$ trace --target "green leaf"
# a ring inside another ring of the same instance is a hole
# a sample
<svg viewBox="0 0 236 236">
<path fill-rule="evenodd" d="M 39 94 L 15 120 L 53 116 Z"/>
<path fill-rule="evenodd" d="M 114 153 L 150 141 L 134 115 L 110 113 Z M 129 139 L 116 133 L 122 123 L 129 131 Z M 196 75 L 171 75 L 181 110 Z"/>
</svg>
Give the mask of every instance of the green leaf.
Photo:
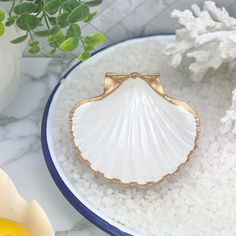
<svg viewBox="0 0 236 236">
<path fill-rule="evenodd" d="M 5 12 L 1 9 L 0 10 L 0 22 L 2 22 L 4 20 L 5 16 Z"/>
<path fill-rule="evenodd" d="M 56 26 L 53 26 L 51 30 L 51 34 L 55 34 L 59 32 L 60 30 L 60 26 L 58 25 L 54 25 Z"/>
<path fill-rule="evenodd" d="M 102 34 L 96 33 L 98 34 L 95 34 L 85 37 L 85 43 L 88 45 L 94 46 L 95 47 L 103 43 L 105 39 L 105 36 Z"/>
<path fill-rule="evenodd" d="M 85 4 L 89 7 L 94 7 L 99 5 L 104 1 L 102 0 L 91 0 L 93 1 L 85 2 Z"/>
<path fill-rule="evenodd" d="M 85 51 L 92 51 L 94 48 L 94 46 L 92 45 L 85 45 L 84 48 Z"/>
<path fill-rule="evenodd" d="M 56 23 L 60 25 L 62 29 L 63 28 L 65 27 L 68 26 L 67 17 L 68 19 L 69 13 L 67 12 L 65 12 L 61 14 L 56 18 Z"/>
<path fill-rule="evenodd" d="M 29 2 L 24 2 L 19 4 L 14 8 L 14 10 L 15 14 L 20 15 L 32 13 L 36 11 L 37 9 L 37 5 L 35 3 Z"/>
<path fill-rule="evenodd" d="M 47 37 L 47 36 L 51 35 L 51 31 L 49 30 L 44 30 L 42 31 L 34 31 L 34 34 L 39 37 Z"/>
<path fill-rule="evenodd" d="M 58 34 L 53 35 L 54 40 L 59 43 L 63 42 L 65 38 L 64 34 L 61 32 L 56 33 Z"/>
<path fill-rule="evenodd" d="M 58 0 L 49 0 L 51 1 L 47 1 L 46 5 L 44 6 L 44 10 L 48 13 L 52 15 L 56 13 L 58 10 L 60 6 L 60 1 Z"/>
<path fill-rule="evenodd" d="M 80 5 L 73 10 L 68 17 L 68 19 L 67 19 L 69 23 L 76 23 L 77 21 L 81 21 L 87 18 L 89 14 L 89 9 L 86 5 L 82 4 Z"/>
<path fill-rule="evenodd" d="M 65 37 L 63 33 L 59 31 L 59 32 L 54 35 L 51 35 L 48 39 L 49 45 L 52 47 L 57 47 L 57 45 L 59 45 L 64 41 Z"/>
<path fill-rule="evenodd" d="M 11 16 L 6 19 L 9 21 L 15 21 L 18 17 L 18 15 L 13 15 L 15 16 Z"/>
<path fill-rule="evenodd" d="M 4 27 L 3 23 L 0 23 L 0 36 L 2 36 L 3 35 L 5 31 L 5 27 Z"/>
<path fill-rule="evenodd" d="M 14 44 L 17 44 L 22 42 L 25 41 L 28 35 L 29 34 L 25 34 L 25 35 L 19 37 L 11 41 L 10 42 Z"/>
<path fill-rule="evenodd" d="M 79 25 L 75 24 L 71 24 L 67 32 L 66 36 L 67 38 L 72 37 L 80 37 L 81 35 L 81 31 Z"/>
<path fill-rule="evenodd" d="M 30 47 L 35 47 L 39 45 L 39 41 L 35 40 L 33 42 L 32 40 L 29 44 Z"/>
<path fill-rule="evenodd" d="M 91 21 L 97 14 L 97 12 L 93 12 L 95 13 L 90 13 L 88 17 L 83 21 L 86 22 L 86 23 Z"/>
<path fill-rule="evenodd" d="M 69 0 L 59 0 L 59 1 L 61 5 L 68 1 Z"/>
<path fill-rule="evenodd" d="M 82 61 L 84 61 L 88 59 L 91 55 L 89 52 L 86 51 L 84 52 L 81 54 L 80 53 L 79 59 Z"/>
<path fill-rule="evenodd" d="M 40 47 L 36 46 L 37 47 L 33 47 L 28 50 L 30 54 L 36 54 L 40 52 Z"/>
<path fill-rule="evenodd" d="M 19 28 L 25 31 L 30 31 L 36 28 L 40 23 L 40 19 L 33 15 L 22 15 L 17 19 L 16 23 Z"/>
<path fill-rule="evenodd" d="M 48 17 L 49 21 L 51 25 L 56 25 L 56 17 Z"/>
<path fill-rule="evenodd" d="M 54 48 L 58 48 L 56 47 L 58 46 L 56 42 L 49 42 L 49 46 Z"/>
<path fill-rule="evenodd" d="M 71 37 L 69 38 L 68 38 L 64 41 L 61 43 L 59 47 L 61 51 L 66 52 L 72 51 L 73 50 L 77 48 L 79 42 L 79 38 L 77 37 Z"/>
<path fill-rule="evenodd" d="M 14 21 L 7 21 L 5 24 L 5 26 L 9 27 L 10 26 L 14 24 Z"/>
<path fill-rule="evenodd" d="M 51 49 L 53 50 L 48 51 L 48 55 L 54 55 L 56 53 L 56 49 Z"/>
<path fill-rule="evenodd" d="M 73 11 L 76 7 L 80 5 L 81 3 L 75 0 L 70 0 L 66 1 L 63 5 L 63 9 L 69 12 Z"/>
<path fill-rule="evenodd" d="M 8 27 L 14 24 L 15 23 L 15 19 L 16 21 L 18 17 L 17 15 L 13 15 L 15 16 L 8 17 L 6 22 L 5 25 L 5 26 L 9 26 Z"/>
</svg>

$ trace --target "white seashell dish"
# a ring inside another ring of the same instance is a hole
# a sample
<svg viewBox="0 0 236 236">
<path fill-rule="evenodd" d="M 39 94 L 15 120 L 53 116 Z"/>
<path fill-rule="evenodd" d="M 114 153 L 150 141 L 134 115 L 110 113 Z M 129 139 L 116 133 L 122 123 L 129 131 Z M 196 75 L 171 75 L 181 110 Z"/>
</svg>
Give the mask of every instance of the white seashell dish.
<svg viewBox="0 0 236 236">
<path fill-rule="evenodd" d="M 198 114 L 191 106 L 184 102 L 170 97 L 165 93 L 160 81 L 160 74 L 144 74 L 134 73 L 128 74 L 106 73 L 104 91 L 102 95 L 90 98 L 80 100 L 71 110 L 69 116 L 69 129 L 73 145 L 79 158 L 84 161 L 95 174 L 103 177 L 110 182 L 118 183 L 126 187 L 136 187 L 149 186 L 158 183 L 168 176 L 176 173 L 180 168 L 184 164 L 188 161 L 193 151 L 197 146 L 199 140 L 200 130 L 200 119 Z"/>
</svg>

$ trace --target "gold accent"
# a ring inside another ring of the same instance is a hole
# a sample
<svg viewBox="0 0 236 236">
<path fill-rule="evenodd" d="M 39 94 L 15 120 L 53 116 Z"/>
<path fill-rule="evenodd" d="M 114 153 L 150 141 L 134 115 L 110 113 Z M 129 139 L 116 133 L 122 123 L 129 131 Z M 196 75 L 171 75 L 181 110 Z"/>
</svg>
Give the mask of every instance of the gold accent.
<svg viewBox="0 0 236 236">
<path fill-rule="evenodd" d="M 85 163 L 96 176 L 104 178 L 106 181 L 118 184 L 124 187 L 136 187 L 140 188 L 153 185 L 158 184 L 163 181 L 166 177 L 174 175 L 179 171 L 182 166 L 189 162 L 191 156 L 193 152 L 199 144 L 200 132 L 200 118 L 197 112 L 189 105 L 183 101 L 175 99 L 166 95 L 166 94 L 161 84 L 160 79 L 160 73 L 146 74 L 140 74 L 135 72 L 130 74 L 114 73 L 105 73 L 104 93 L 99 96 L 83 99 L 78 102 L 69 112 L 69 132 L 71 137 L 72 145 L 81 161 Z M 91 168 L 91 163 L 82 156 L 80 149 L 76 146 L 73 133 L 72 126 L 72 120 L 75 110 L 80 106 L 85 103 L 89 102 L 93 102 L 104 99 L 106 97 L 116 90 L 123 82 L 130 78 L 134 79 L 138 78 L 142 79 L 147 82 L 150 87 L 162 97 L 166 100 L 171 103 L 182 107 L 192 114 L 195 119 L 196 125 L 196 134 L 193 148 L 187 156 L 187 160 L 179 165 L 175 171 L 164 176 L 159 180 L 155 182 L 155 181 L 148 182 L 144 184 L 140 184 L 136 182 L 124 183 L 120 180 L 115 178 L 111 179 L 105 177 L 103 173 L 102 173 Z"/>
</svg>

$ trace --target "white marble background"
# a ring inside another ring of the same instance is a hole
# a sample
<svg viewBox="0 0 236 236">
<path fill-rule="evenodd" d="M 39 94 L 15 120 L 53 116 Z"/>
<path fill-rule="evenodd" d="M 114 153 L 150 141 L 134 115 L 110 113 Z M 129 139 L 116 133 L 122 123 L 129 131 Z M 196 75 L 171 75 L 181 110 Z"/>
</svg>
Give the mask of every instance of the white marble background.
<svg viewBox="0 0 236 236">
<path fill-rule="evenodd" d="M 70 61 L 62 60 L 41 58 L 29 59 L 25 58 L 23 61 L 23 69 L 20 88 L 14 100 L 7 109 L 0 114 L 0 168 L 4 169 L 12 178 L 16 184 L 20 193 L 27 199 L 30 200 L 35 197 L 46 211 L 55 229 L 57 236 L 90 236 L 94 235 L 99 236 L 106 235 L 85 219 L 70 206 L 56 187 L 49 174 L 44 162 L 40 144 L 40 129 L 42 113 L 47 99 L 52 89 L 61 76 L 68 69 Z M 104 0 L 104 2 L 97 10 L 100 12 L 93 22 L 84 26 L 83 30 L 85 34 L 99 31 L 105 33 L 107 38 L 105 46 L 121 40 L 145 35 L 167 33 L 173 33 L 177 25 L 174 20 L 169 17 L 170 13 L 173 9 L 184 9 L 189 7 L 193 3 L 197 3 L 202 4 L 203 0 Z M 232 16 L 236 16 L 236 1 L 232 0 L 216 0 L 215 2 L 220 6 L 225 6 Z M 0 8 L 6 4 L 0 4 Z"/>
</svg>

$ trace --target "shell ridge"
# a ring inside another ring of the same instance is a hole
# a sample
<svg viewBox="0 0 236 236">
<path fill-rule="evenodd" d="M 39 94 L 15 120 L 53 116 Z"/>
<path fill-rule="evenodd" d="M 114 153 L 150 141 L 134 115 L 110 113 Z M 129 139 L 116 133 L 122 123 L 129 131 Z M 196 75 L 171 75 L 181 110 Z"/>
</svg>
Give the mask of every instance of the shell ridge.
<svg viewBox="0 0 236 236">
<path fill-rule="evenodd" d="M 160 146 L 158 145 L 157 147 L 156 145 L 150 146 L 150 142 L 148 136 L 150 137 L 152 134 L 152 139 L 150 140 L 155 139 L 159 144 L 159 140 L 156 137 L 155 133 L 152 131 L 154 130 L 152 126 L 153 126 L 152 122 L 150 122 L 150 116 L 147 115 L 147 110 L 144 110 L 143 113 L 143 121 L 144 125 L 146 123 L 149 128 L 149 129 L 146 128 L 147 129 L 142 128 L 145 130 L 146 138 L 145 142 L 147 147 L 155 149 Z M 148 151 L 147 159 L 148 165 L 152 167 L 153 168 L 155 166 L 160 167 L 159 159 L 158 158 L 154 158 L 155 162 L 154 163 L 150 163 L 150 151 Z M 154 171 L 153 175 L 157 174 Z M 148 102 L 151 100 L 147 100 Z M 145 125 L 143 126 L 145 127 Z M 150 132 L 147 132 L 148 131 Z"/>
<path fill-rule="evenodd" d="M 166 164 L 165 165 L 169 172 L 169 163 L 172 162 L 166 159 L 169 159 L 169 155 L 166 155 L 165 149 L 161 149 L 160 147 L 162 147 L 163 143 L 161 143 L 161 139 L 162 141 L 162 142 L 166 143 L 166 139 L 167 140 L 165 136 L 163 136 L 163 132 L 161 130 L 161 125 L 160 123 L 156 121 L 156 114 L 154 114 L 154 111 L 149 108 L 149 112 L 150 112 L 152 119 L 153 117 L 154 122 L 148 122 L 148 124 L 152 133 L 153 138 L 158 141 L 159 146 L 155 145 L 155 151 L 157 148 L 161 151 L 158 151 L 163 153 L 163 156 L 166 158 L 159 159 L 159 157 L 155 158 L 159 160 L 159 166 L 161 166 L 161 165 L 160 161 L 161 161 Z M 163 138 L 158 138 L 155 133 L 154 130 L 159 130 L 162 137 Z M 157 126 L 157 129 L 154 128 L 154 126 Z M 162 173 L 162 175 L 165 174 L 167 173 Z M 160 119 L 160 115 L 159 113 L 159 117 Z M 158 153 L 158 152 L 157 150 L 156 153 Z"/>
<path fill-rule="evenodd" d="M 159 113 L 159 115 L 158 119 L 161 124 L 159 125 L 166 128 L 164 130 L 169 132 L 170 134 L 171 139 L 173 139 L 173 137 L 180 142 L 185 146 L 189 147 L 189 144 L 187 139 L 186 141 L 183 137 L 183 135 L 180 135 L 176 133 L 176 130 L 175 130 L 167 124 L 167 122 L 164 121 L 169 119 L 169 117 L 167 116 Z M 170 141 L 170 139 L 168 139 L 167 134 L 164 134 L 164 133 L 160 126 L 159 129 L 162 135 L 162 139 L 164 143 L 165 140 L 168 140 L 169 143 Z M 171 151 L 172 149 L 174 153 L 178 150 L 173 150 L 173 146 L 171 144 L 169 147 L 169 148 Z M 171 125 L 173 120 L 169 120 L 172 122 L 169 122 Z M 165 141 L 166 145 L 168 144 Z M 177 151 L 181 151 L 181 148 L 180 150 Z M 192 147 L 193 143 L 191 146 Z M 157 123 L 156 121 L 155 123 Z"/>
<path fill-rule="evenodd" d="M 186 129 L 189 129 L 189 127 L 185 127 L 187 126 L 183 125 L 183 121 L 179 119 L 177 118 L 179 117 L 173 116 L 168 115 L 167 109 L 164 106 L 163 108 L 163 104 L 159 104 L 163 110 L 164 111 L 162 115 L 164 116 L 162 117 L 161 115 L 160 118 L 161 119 L 163 123 L 168 129 L 168 131 L 169 129 L 172 133 L 173 127 L 174 122 L 176 122 L 178 126 L 182 126 L 185 132 L 186 135 Z M 179 139 L 184 139 L 185 142 L 188 143 L 188 139 L 184 137 L 184 135 L 183 134 L 178 132 L 178 135 L 174 133 L 175 137 Z M 165 120 L 166 120 L 170 121 L 168 122 L 169 126 L 167 127 L 166 124 Z M 196 126 L 196 122 L 193 116 L 194 126 L 194 127 Z M 195 130 L 195 129 L 196 128 L 192 129 Z M 188 131 L 187 133 L 189 133 Z"/>
</svg>

